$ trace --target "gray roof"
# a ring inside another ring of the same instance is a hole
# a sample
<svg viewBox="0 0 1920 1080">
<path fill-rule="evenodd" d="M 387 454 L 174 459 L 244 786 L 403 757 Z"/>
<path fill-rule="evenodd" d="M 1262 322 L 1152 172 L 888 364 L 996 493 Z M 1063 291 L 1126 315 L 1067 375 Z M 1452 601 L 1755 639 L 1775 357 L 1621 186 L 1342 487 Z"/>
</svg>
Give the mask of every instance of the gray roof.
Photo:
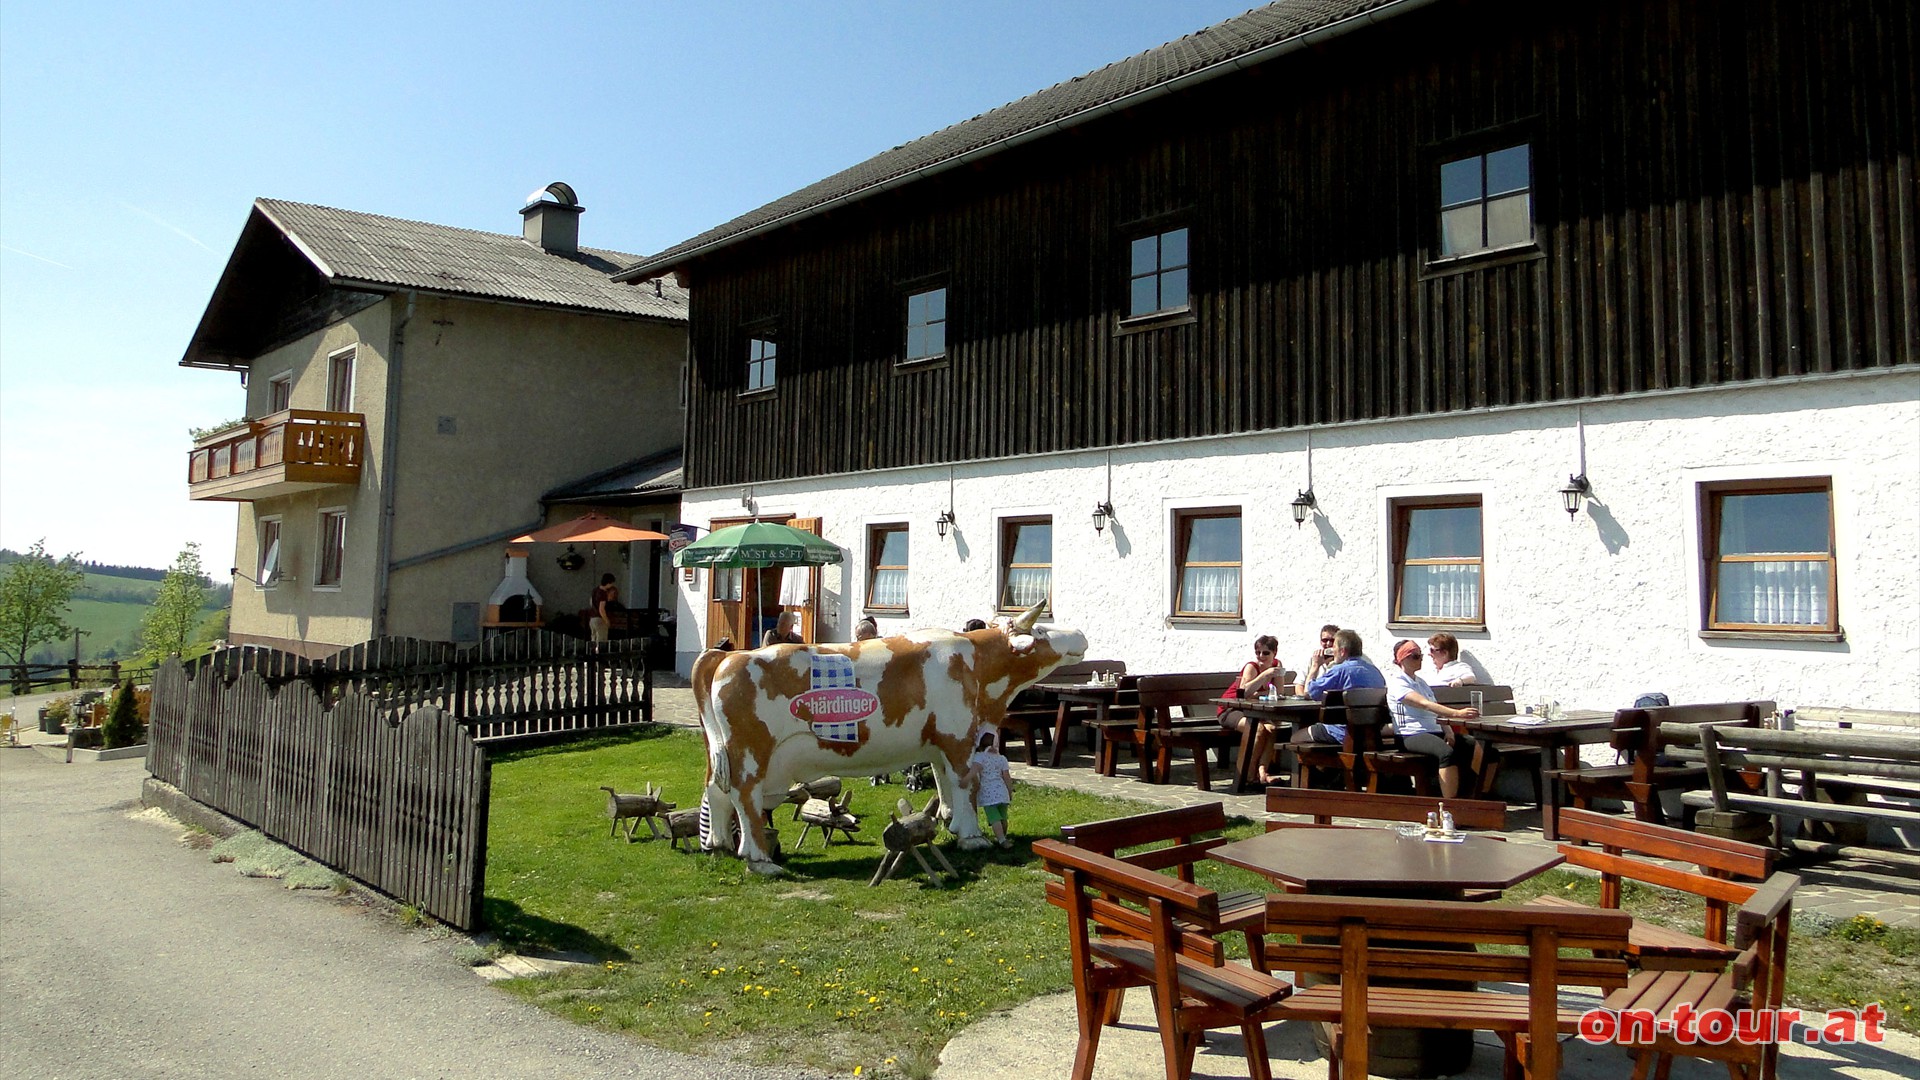
<svg viewBox="0 0 1920 1080">
<path fill-rule="evenodd" d="M 683 489 L 682 450 L 677 447 L 619 465 L 550 490 L 541 496 L 542 503 L 627 503 L 646 501 L 680 493 Z"/>
<path fill-rule="evenodd" d="M 678 266 L 692 256 L 723 247 L 754 234 L 984 156 L 1095 117 L 1149 95 L 1207 79 L 1431 2 L 1427 0 L 1281 0 L 1054 86 L 880 154 L 638 262 L 618 275 L 622 280 L 658 274 Z"/>
<path fill-rule="evenodd" d="M 517 235 L 498 234 L 275 199 L 257 198 L 254 207 L 285 235 L 335 286 L 375 291 L 414 290 L 557 306 L 573 309 L 678 321 L 687 320 L 687 293 L 669 280 L 636 286 L 612 281 L 612 274 L 638 257 L 618 251 L 582 248 L 575 255 L 552 254 Z"/>
</svg>

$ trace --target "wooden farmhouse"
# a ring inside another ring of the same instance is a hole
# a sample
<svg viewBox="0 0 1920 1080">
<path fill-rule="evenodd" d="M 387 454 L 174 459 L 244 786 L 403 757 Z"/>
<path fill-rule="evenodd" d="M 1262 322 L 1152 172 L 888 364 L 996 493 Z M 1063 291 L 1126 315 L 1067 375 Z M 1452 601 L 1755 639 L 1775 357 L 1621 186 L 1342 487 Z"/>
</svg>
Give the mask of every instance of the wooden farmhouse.
<svg viewBox="0 0 1920 1080">
<path fill-rule="evenodd" d="M 1394 639 L 1453 633 L 1484 680 L 1514 684 L 1520 699 L 1613 708 L 1653 690 L 1682 702 L 1756 699 L 1909 714 L 1920 707 L 1920 219 L 1915 172 L 1920 8 L 1904 0 L 1626 0 L 1573 4 L 1485 0 L 1282 0 L 899 146 L 635 264 L 622 277 L 674 275 L 690 289 L 691 369 L 682 520 L 709 527 L 747 518 L 806 521 L 848 552 L 847 563 L 811 575 L 683 574 L 680 660 L 725 635 L 753 637 L 782 604 L 808 607 L 821 640 L 845 640 L 867 614 L 886 632 L 961 623 L 1047 599 L 1052 617 L 1142 673 L 1237 667 L 1257 634 L 1278 634 L 1282 661 L 1299 668 L 1323 622 L 1357 629 L 1380 664 Z"/>
</svg>

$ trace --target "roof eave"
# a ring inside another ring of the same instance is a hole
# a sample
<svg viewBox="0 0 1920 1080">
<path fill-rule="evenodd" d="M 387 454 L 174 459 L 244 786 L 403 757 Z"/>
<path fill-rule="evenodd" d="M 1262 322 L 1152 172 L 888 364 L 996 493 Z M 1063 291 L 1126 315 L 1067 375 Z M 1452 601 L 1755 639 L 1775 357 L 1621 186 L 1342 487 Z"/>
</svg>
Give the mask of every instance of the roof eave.
<svg viewBox="0 0 1920 1080">
<path fill-rule="evenodd" d="M 611 276 L 614 281 L 623 283 L 668 273 L 701 256 L 707 255 L 754 237 L 955 168 L 1099 118 L 1341 36 L 1431 4 L 1438 0 L 1393 0 L 1383 6 L 1329 23 L 1197 70 L 1056 119 L 803 208 L 674 255 L 644 260 Z"/>
</svg>

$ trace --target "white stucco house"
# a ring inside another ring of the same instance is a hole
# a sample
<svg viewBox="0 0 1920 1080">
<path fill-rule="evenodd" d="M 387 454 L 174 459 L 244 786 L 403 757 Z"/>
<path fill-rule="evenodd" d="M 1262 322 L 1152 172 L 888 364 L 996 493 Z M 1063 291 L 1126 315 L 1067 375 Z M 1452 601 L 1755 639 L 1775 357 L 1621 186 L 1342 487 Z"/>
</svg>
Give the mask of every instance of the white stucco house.
<svg viewBox="0 0 1920 1080">
<path fill-rule="evenodd" d="M 744 590 L 738 575 L 681 575 L 681 663 L 721 635 L 759 626 L 786 600 L 812 607 L 821 639 L 844 639 L 863 614 L 890 630 L 960 623 L 1046 598 L 1053 616 L 1138 672 L 1229 670 L 1247 658 L 1253 635 L 1277 634 L 1283 662 L 1300 667 L 1321 623 L 1355 628 L 1382 663 L 1392 640 L 1452 632 L 1485 680 L 1513 684 L 1519 700 L 1613 709 L 1655 690 L 1677 702 L 1757 699 L 1899 722 L 1920 715 L 1920 283 L 1912 147 L 1883 136 L 1911 112 L 1912 28 L 1890 2 L 1500 7 L 1457 0 L 1273 4 L 900 146 L 633 265 L 622 277 L 674 275 L 691 289 L 689 418 L 682 520 L 717 525 L 750 516 L 805 520 L 848 552 L 798 596 L 774 575 Z"/>
</svg>

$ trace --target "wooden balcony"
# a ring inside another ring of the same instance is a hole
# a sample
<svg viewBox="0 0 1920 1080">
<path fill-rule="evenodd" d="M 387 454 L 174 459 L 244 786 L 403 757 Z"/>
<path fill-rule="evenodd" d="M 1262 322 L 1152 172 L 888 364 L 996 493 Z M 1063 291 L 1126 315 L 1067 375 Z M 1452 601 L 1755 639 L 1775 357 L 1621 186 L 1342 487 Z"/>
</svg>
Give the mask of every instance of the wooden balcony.
<svg viewBox="0 0 1920 1080">
<path fill-rule="evenodd" d="M 335 486 L 351 486 L 359 484 L 365 452 L 365 422 L 363 414 L 290 409 L 201 438 L 189 454 L 189 495 L 193 500 L 249 501 Z"/>
</svg>

